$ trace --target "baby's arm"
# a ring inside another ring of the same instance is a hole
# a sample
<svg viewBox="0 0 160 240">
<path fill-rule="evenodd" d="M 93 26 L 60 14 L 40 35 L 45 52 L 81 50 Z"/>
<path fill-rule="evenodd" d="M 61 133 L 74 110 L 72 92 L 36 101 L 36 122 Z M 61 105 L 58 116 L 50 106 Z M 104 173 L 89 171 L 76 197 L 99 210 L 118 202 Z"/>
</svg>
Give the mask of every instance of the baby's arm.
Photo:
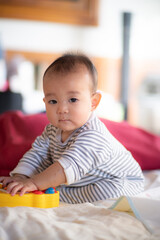
<svg viewBox="0 0 160 240">
<path fill-rule="evenodd" d="M 66 182 L 66 179 L 63 167 L 57 162 L 53 164 L 52 165 L 42 172 L 30 178 L 21 178 L 11 177 L 10 182 L 8 179 L 7 192 L 9 193 L 13 196 L 18 192 L 20 192 L 21 197 L 24 193 L 36 190 L 42 190 L 46 189 L 50 187 L 55 187 Z"/>
<path fill-rule="evenodd" d="M 52 187 L 56 187 L 62 184 L 66 183 L 66 176 L 64 170 L 64 169 L 59 162 L 56 162 L 50 166 L 45 170 L 39 174 L 33 176 L 32 179 L 34 183 L 35 183 L 39 190 L 48 189 L 46 188 Z"/>
</svg>

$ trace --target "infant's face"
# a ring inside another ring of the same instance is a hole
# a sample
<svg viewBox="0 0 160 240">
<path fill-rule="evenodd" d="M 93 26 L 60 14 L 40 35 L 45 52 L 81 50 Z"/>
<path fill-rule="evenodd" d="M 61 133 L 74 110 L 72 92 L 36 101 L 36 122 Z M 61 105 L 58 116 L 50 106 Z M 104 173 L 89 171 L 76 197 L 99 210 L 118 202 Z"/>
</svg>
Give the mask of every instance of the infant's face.
<svg viewBox="0 0 160 240">
<path fill-rule="evenodd" d="M 56 127 L 60 128 L 62 131 L 62 141 L 65 141 L 72 132 L 83 125 L 88 120 L 93 109 L 92 104 L 92 94 L 91 89 L 92 83 L 91 76 L 85 68 L 81 68 L 80 70 L 72 73 L 62 74 L 63 73 L 46 74 L 44 81 L 44 96 L 45 94 L 44 100 L 46 107 L 47 116 L 50 122 Z"/>
</svg>

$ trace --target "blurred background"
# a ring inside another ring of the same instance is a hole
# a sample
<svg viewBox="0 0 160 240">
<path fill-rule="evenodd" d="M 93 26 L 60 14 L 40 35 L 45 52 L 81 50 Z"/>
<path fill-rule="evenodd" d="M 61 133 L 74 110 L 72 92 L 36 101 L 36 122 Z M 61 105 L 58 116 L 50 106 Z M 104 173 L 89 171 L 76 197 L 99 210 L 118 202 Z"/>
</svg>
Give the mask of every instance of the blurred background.
<svg viewBox="0 0 160 240">
<path fill-rule="evenodd" d="M 42 79 L 43 74 L 47 66 L 59 56 L 66 52 L 81 52 L 87 54 L 93 61 L 98 71 L 99 81 L 98 89 L 102 92 L 102 100 L 100 105 L 97 109 L 97 115 L 111 120 L 118 121 L 126 120 L 131 124 L 145 129 L 156 134 L 160 134 L 160 49 L 159 45 L 160 41 L 160 0 L 46 0 L 34 0 L 30 1 L 20 0 L 0 0 L 0 113 L 10 110 L 18 109 L 28 114 L 40 112 L 45 110 L 43 102 Z"/>
</svg>

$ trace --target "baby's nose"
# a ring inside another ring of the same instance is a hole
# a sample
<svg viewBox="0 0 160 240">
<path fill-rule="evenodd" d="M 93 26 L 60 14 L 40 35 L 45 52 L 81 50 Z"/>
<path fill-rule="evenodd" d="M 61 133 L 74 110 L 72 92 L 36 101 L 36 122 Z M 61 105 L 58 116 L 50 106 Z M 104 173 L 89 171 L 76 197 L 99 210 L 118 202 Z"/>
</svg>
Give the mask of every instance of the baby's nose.
<svg viewBox="0 0 160 240">
<path fill-rule="evenodd" d="M 58 106 L 57 113 L 61 114 L 62 113 L 67 113 L 68 111 L 68 107 L 66 103 L 62 103 L 58 104 Z"/>
</svg>

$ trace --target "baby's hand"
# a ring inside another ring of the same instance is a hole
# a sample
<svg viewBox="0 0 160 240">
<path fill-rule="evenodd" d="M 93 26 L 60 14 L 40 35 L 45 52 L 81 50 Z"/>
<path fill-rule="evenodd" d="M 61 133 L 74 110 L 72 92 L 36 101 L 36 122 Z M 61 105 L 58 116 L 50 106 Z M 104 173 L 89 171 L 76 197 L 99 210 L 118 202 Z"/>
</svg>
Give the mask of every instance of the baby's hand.
<svg viewBox="0 0 160 240">
<path fill-rule="evenodd" d="M 6 186 L 12 182 L 23 179 L 26 179 L 27 177 L 27 176 L 19 174 L 17 174 L 11 177 L 10 176 L 6 177 L 0 177 L 0 183 L 2 183 L 3 187 L 3 188 L 8 187 Z"/>
<path fill-rule="evenodd" d="M 20 179 L 16 181 L 14 181 L 8 184 L 7 188 L 7 192 L 13 196 L 14 196 L 18 191 L 20 196 L 22 196 L 24 193 L 34 191 L 39 189 L 37 187 L 31 179 L 27 178 L 28 179 Z"/>
</svg>

